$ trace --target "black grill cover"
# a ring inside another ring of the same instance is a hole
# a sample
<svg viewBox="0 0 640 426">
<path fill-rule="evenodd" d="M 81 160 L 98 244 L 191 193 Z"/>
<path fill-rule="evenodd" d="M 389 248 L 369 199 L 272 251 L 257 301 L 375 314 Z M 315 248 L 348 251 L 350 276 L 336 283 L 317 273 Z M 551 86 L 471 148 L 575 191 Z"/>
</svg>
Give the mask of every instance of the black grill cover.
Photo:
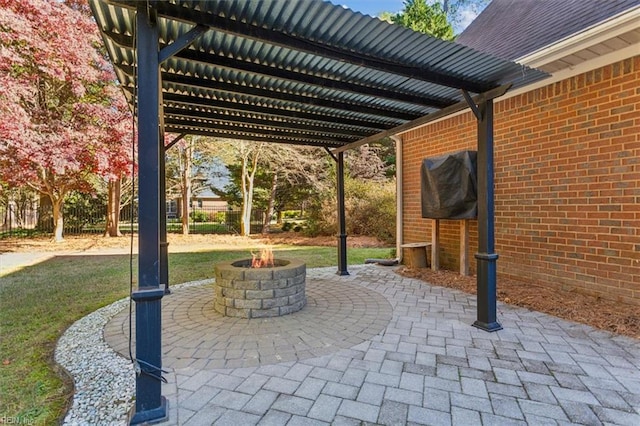
<svg viewBox="0 0 640 426">
<path fill-rule="evenodd" d="M 423 218 L 442 219 L 472 219 L 477 217 L 477 175 L 476 171 L 477 151 L 462 151 L 460 152 L 423 160 L 421 171 L 421 201 Z"/>
</svg>

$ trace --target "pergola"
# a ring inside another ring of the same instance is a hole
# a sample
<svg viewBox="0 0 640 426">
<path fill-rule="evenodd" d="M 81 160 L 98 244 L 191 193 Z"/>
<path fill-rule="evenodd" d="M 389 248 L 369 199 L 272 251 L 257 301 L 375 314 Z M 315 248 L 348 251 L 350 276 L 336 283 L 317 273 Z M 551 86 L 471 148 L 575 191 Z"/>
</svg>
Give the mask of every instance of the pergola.
<svg viewBox="0 0 640 426">
<path fill-rule="evenodd" d="M 137 392 L 132 424 L 161 421 L 167 416 L 166 401 L 161 395 L 161 302 L 168 280 L 164 188 L 164 132 L 203 135 L 222 138 L 324 147 L 336 161 L 338 171 L 338 274 L 347 275 L 343 167 L 345 150 L 395 135 L 470 107 L 478 120 L 478 246 L 477 254 L 478 312 L 474 326 L 490 332 L 502 328 L 496 319 L 496 254 L 494 248 L 493 159 L 493 100 L 513 86 L 521 86 L 543 78 L 547 74 L 452 43 L 437 39 L 319 0 L 172 0 L 168 1 L 88 0 L 120 82 L 137 117 L 139 165 L 139 288 L 132 296 L 136 303 L 136 340 Z"/>
</svg>

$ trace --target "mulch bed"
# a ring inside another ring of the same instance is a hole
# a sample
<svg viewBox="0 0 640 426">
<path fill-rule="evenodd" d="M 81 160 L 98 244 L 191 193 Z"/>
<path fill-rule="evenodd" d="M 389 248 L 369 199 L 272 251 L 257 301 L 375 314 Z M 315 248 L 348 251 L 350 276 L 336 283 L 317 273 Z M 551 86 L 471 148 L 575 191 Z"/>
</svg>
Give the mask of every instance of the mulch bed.
<svg viewBox="0 0 640 426">
<path fill-rule="evenodd" d="M 635 338 L 640 339 L 640 306 L 617 302 L 575 292 L 557 289 L 535 284 L 499 277 L 497 285 L 498 300 L 510 304 L 553 315 L 557 317 L 589 325 L 596 328 Z M 455 272 L 444 270 L 434 271 L 425 268 L 413 269 L 402 267 L 397 272 L 404 276 L 419 279 L 433 285 L 456 289 L 471 294 L 476 294 L 476 276 L 462 276 Z"/>
</svg>

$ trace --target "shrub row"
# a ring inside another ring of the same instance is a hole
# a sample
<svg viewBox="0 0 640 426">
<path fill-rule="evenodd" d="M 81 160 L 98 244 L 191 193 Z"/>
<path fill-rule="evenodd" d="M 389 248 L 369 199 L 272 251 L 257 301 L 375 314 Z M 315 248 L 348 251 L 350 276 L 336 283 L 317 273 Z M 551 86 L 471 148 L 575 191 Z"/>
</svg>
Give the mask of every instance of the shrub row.
<svg viewBox="0 0 640 426">
<path fill-rule="evenodd" d="M 347 235 L 359 235 L 376 237 L 382 241 L 390 244 L 395 243 L 396 219 L 395 181 L 380 182 L 368 181 L 346 178 L 345 183 L 345 207 Z M 305 232 L 311 236 L 336 234 L 338 230 L 337 221 L 337 201 L 334 194 L 327 192 L 310 210 Z"/>
</svg>

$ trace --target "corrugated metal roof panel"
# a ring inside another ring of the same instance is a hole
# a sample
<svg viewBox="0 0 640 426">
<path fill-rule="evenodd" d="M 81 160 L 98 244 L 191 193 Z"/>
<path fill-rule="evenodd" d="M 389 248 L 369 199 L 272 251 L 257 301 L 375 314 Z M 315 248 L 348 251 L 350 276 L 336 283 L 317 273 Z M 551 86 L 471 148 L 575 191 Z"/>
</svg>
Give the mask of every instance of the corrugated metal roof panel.
<svg viewBox="0 0 640 426">
<path fill-rule="evenodd" d="M 461 45 L 436 39 L 320 0 L 234 0 L 222 1 L 172 0 L 149 3 L 158 13 L 160 47 L 169 45 L 199 25 L 209 29 L 190 45 L 163 63 L 161 67 L 166 108 L 171 111 L 169 129 L 190 128 L 199 133 L 240 135 L 245 130 L 247 138 L 256 136 L 262 125 L 263 138 L 276 137 L 296 143 L 319 144 L 318 126 L 348 126 L 352 134 L 330 145 L 369 135 L 377 129 L 389 129 L 463 100 L 461 89 L 476 93 L 494 88 L 506 83 L 524 84 L 543 78 L 545 74 L 532 70 L 525 70 L 519 65 L 483 54 Z M 132 90 L 135 70 L 134 51 L 135 0 L 89 0 L 122 85 Z M 270 111 L 283 119 L 269 122 L 262 117 L 249 127 L 233 124 L 223 125 L 221 119 L 205 119 L 202 110 L 219 115 L 226 109 L 243 114 L 255 113 L 263 117 Z M 286 128 L 284 120 L 301 119 L 314 124 L 311 130 Z M 336 137 L 340 134 L 327 130 L 326 135 Z M 183 109 L 175 108 L 176 103 L 189 106 Z"/>
</svg>

